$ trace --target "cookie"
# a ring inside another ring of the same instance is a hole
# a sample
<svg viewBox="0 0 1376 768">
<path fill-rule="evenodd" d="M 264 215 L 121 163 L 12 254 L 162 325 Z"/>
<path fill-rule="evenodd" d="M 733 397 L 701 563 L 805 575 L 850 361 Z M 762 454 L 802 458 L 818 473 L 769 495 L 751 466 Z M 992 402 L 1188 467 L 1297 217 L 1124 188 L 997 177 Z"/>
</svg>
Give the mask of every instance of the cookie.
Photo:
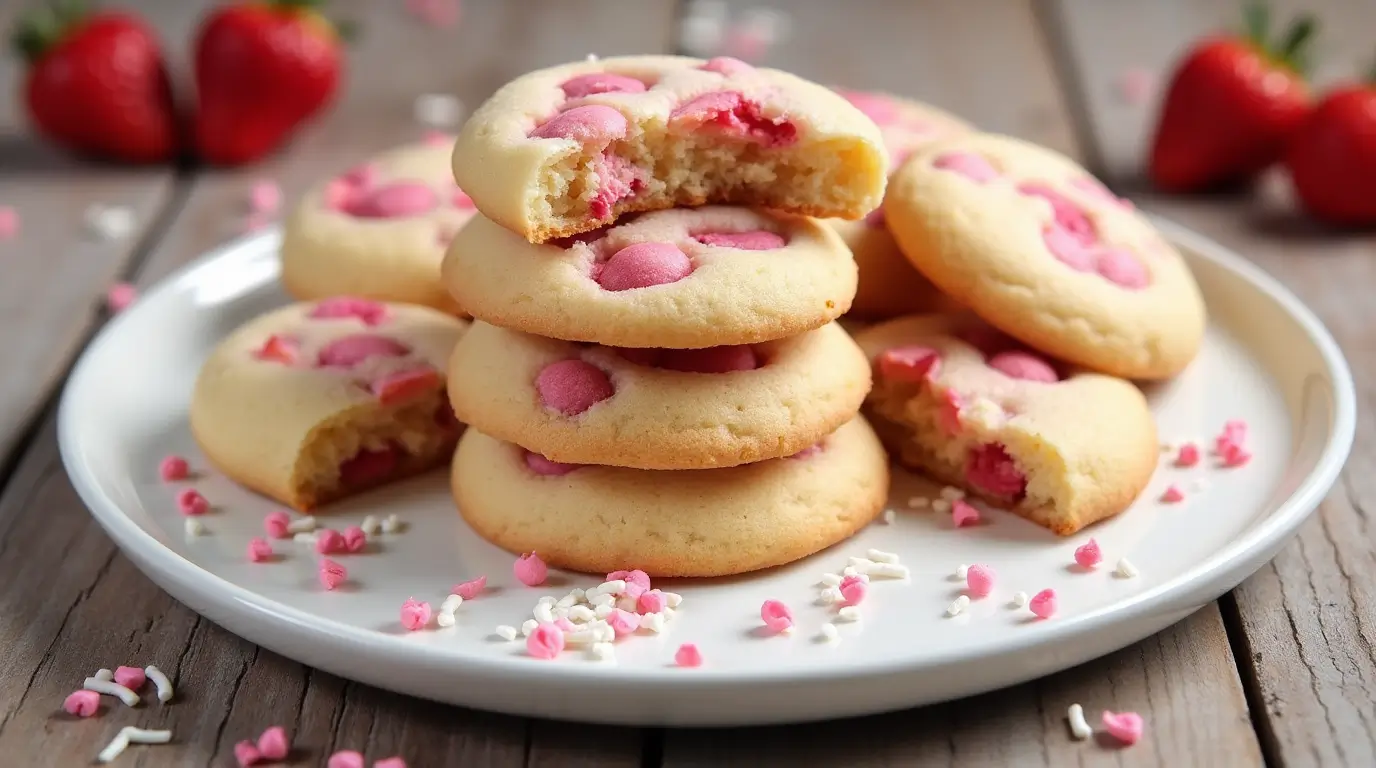
<svg viewBox="0 0 1376 768">
<path fill-rule="evenodd" d="M 392 150 L 321 183 L 308 192 L 285 224 L 281 249 L 282 280 L 288 292 L 299 300 L 316 300 L 342 295 L 418 304 L 457 314 L 460 310 L 439 281 L 439 267 L 446 247 L 460 227 L 476 212 L 470 199 L 454 184 L 450 167 L 452 142 L 439 135 L 433 140 Z"/>
<path fill-rule="evenodd" d="M 888 163 L 877 126 L 833 91 L 784 72 L 757 68 L 732 58 L 706 60 L 667 56 L 633 56 L 580 62 L 532 72 L 503 86 L 469 118 L 460 135 L 454 153 L 454 176 L 486 216 L 534 243 L 594 230 L 626 213 L 723 202 L 807 215 L 859 219 L 877 206 L 884 195 Z"/>
<path fill-rule="evenodd" d="M 534 245 L 479 214 L 456 238 L 443 264 L 442 279 L 457 301 L 476 317 L 493 324 L 553 338 L 628 347 L 696 348 L 774 340 L 820 327 L 848 310 L 855 288 L 856 266 L 835 233 L 812 218 L 732 207 L 707 207 L 651 212 L 614 227 L 573 240 Z"/>
<path fill-rule="evenodd" d="M 439 466 L 448 459 L 461 430 L 446 400 L 444 372 L 448 356 L 468 323 L 430 308 L 339 297 L 281 308 L 248 322 L 219 344 L 198 374 L 190 409 L 191 430 L 210 462 L 235 481 L 303 512 L 318 505 Z"/>
<path fill-rule="evenodd" d="M 873 520 L 885 506 L 889 481 L 888 459 L 874 433 L 861 417 L 855 417 L 814 447 L 794 456 L 729 468 L 672 472 L 558 464 L 470 428 L 462 440 L 453 463 L 452 488 L 461 515 L 482 537 L 516 554 L 534 551 L 551 566 L 595 574 L 635 568 L 655 577 L 711 577 L 743 573 L 792 562 L 846 539 Z"/>
<path fill-rule="evenodd" d="M 857 334 L 857 341 L 874 364 L 875 386 L 867 401 L 867 411 L 882 438 L 900 462 L 1007 508 L 1062 536 L 1126 510 L 1144 489 L 1154 471 L 1160 453 L 1153 419 L 1143 394 L 1129 381 L 1073 368 L 1039 356 L 969 314 L 906 317 L 879 324 Z"/>
<path fill-rule="evenodd" d="M 831 219 L 826 222 L 837 232 L 853 254 L 858 268 L 858 285 L 850 312 L 857 317 L 876 320 L 916 313 L 954 311 L 960 308 L 918 272 L 904 255 L 888 229 L 881 208 L 859 221 Z M 937 140 L 967 133 L 973 130 L 968 124 L 951 114 L 919 102 L 879 93 L 841 90 L 840 94 L 862 111 L 879 126 L 894 170 L 918 148 Z"/>
<path fill-rule="evenodd" d="M 1162 379 L 1180 372 L 1198 353 L 1206 321 L 1201 293 L 1182 257 L 1130 203 L 1113 195 L 1076 163 L 1054 152 L 1013 138 L 978 134 L 945 140 L 918 150 L 895 175 L 884 208 L 888 224 L 906 256 L 944 292 L 997 327 L 1045 353 L 1106 373 L 1128 378 Z"/>
<path fill-rule="evenodd" d="M 596 346 L 548 339 L 475 322 L 453 353 L 448 394 L 459 419 L 499 439 L 516 443 L 558 462 L 599 464 L 646 469 L 695 469 L 731 466 L 790 455 L 818 441 L 857 413 L 870 386 L 870 372 L 866 358 L 847 334 L 834 324 L 778 341 L 693 350 L 631 349 Z"/>
</svg>

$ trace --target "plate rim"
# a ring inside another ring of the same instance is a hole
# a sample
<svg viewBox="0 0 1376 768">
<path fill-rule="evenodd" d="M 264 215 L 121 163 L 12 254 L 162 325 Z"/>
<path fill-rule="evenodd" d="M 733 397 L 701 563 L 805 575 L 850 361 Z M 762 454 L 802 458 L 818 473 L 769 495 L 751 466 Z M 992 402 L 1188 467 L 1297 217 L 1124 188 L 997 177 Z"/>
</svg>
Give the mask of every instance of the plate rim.
<svg viewBox="0 0 1376 768">
<path fill-rule="evenodd" d="M 614 688 L 675 686 L 697 689 L 744 685 L 803 684 L 914 673 L 958 663 L 978 662 L 1041 649 L 1119 624 L 1138 623 L 1185 608 L 1187 614 L 1232 588 L 1255 571 L 1247 563 L 1262 554 L 1267 562 L 1317 507 L 1337 479 L 1350 453 L 1356 426 L 1356 389 L 1345 356 L 1320 319 L 1279 281 L 1232 250 L 1199 233 L 1152 214 L 1147 214 L 1166 239 L 1227 270 L 1273 300 L 1313 343 L 1329 375 L 1333 404 L 1327 438 L 1313 469 L 1267 518 L 1196 565 L 1155 587 L 1108 606 L 1014 632 L 974 654 L 958 649 L 917 657 L 901 656 L 800 669 L 696 670 L 691 679 L 665 667 L 631 668 L 586 664 L 538 665 L 519 655 L 494 657 L 465 654 L 454 646 L 415 645 L 382 633 L 313 614 L 265 597 L 207 571 L 161 543 L 120 508 L 78 461 L 74 400 L 89 386 L 94 354 L 119 334 L 129 315 L 139 312 L 141 301 L 108 322 L 85 347 L 64 384 L 58 408 L 58 450 L 72 486 L 95 519 L 124 553 L 163 590 L 166 579 L 224 614 L 251 608 L 256 616 L 271 615 L 276 632 L 290 632 L 300 641 L 337 653 L 356 653 L 361 647 L 384 653 L 402 650 L 414 663 L 430 668 L 444 668 L 458 675 L 485 675 L 526 682 L 596 682 Z M 275 247 L 281 231 L 276 227 L 224 243 L 167 275 L 145 292 L 145 298 L 175 292 L 201 269 L 237 253 Z M 277 644 L 259 639 L 275 630 L 233 632 L 266 648 Z"/>
</svg>

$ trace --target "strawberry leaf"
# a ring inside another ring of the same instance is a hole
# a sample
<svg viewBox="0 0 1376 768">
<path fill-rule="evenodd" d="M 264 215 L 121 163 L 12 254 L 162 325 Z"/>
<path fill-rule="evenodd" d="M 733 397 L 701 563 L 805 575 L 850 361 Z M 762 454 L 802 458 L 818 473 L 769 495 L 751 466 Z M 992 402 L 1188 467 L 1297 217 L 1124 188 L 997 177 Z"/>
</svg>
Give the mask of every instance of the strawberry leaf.
<svg viewBox="0 0 1376 768">
<path fill-rule="evenodd" d="M 1263 0 L 1255 0 L 1244 7 L 1244 14 L 1247 38 L 1256 45 L 1264 49 L 1268 46 L 1270 30 L 1270 9 L 1269 4 Z"/>
<path fill-rule="evenodd" d="M 1301 14 L 1291 25 L 1276 52 L 1277 59 L 1302 75 L 1307 74 L 1309 69 L 1309 42 L 1317 31 L 1317 21 L 1312 14 Z"/>
</svg>

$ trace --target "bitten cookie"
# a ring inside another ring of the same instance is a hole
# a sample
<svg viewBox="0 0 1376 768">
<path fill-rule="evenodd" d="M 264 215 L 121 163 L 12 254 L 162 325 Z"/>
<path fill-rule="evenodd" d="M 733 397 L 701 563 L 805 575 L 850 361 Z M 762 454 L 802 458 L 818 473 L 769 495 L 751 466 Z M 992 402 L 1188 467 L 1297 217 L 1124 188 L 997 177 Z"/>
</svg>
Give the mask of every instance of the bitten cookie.
<svg viewBox="0 0 1376 768">
<path fill-rule="evenodd" d="M 835 233 L 811 218 L 731 207 L 708 207 L 648 212 L 627 223 L 567 241 L 535 245 L 479 215 L 457 236 L 443 265 L 443 280 L 458 303 L 474 316 L 492 324 L 554 338 L 619 346 L 691 348 L 769 341 L 820 327 L 845 312 L 855 290 L 856 266 Z"/>
<path fill-rule="evenodd" d="M 536 243 L 593 230 L 623 213 L 716 203 L 738 204 L 808 215 L 859 219 L 879 204 L 885 187 L 888 163 L 878 128 L 860 112 L 831 90 L 784 72 L 758 68 L 731 58 L 703 60 L 684 57 L 635 56 L 574 63 L 533 72 L 506 84 L 478 109 L 465 124 L 454 152 L 454 176 L 488 218 Z"/>
<path fill-rule="evenodd" d="M 282 280 L 288 292 L 300 300 L 315 300 L 342 295 L 418 304 L 458 314 L 459 308 L 439 281 L 439 267 L 447 244 L 475 211 L 470 199 L 454 184 L 450 167 L 452 142 L 438 139 L 392 150 L 320 184 L 307 193 L 285 225 L 281 250 Z"/>
<path fill-rule="evenodd" d="M 833 323 L 791 338 L 754 345 L 725 346 L 698 350 L 622 349 L 551 340 L 476 322 L 452 354 L 449 396 L 459 419 L 495 437 L 515 443 L 559 462 L 599 464 L 647 469 L 694 469 L 733 466 L 793 454 L 817 441 L 856 414 L 870 385 L 870 369 L 862 352 L 844 331 Z"/>
<path fill-rule="evenodd" d="M 230 478 L 300 511 L 441 465 L 447 460 L 461 431 L 445 398 L 444 364 L 468 323 L 429 308 L 340 297 L 317 302 L 296 304 L 265 314 L 237 329 L 217 347 L 198 375 L 190 409 L 191 430 L 208 459 Z"/>
<path fill-rule="evenodd" d="M 906 255 L 937 287 L 999 328 L 1042 351 L 1099 371 L 1129 378 L 1160 379 L 1179 373 L 1198 353 L 1206 323 L 1202 296 L 1183 258 L 1129 202 L 1115 197 L 1077 164 L 1056 153 L 1016 139 L 991 135 L 972 135 L 942 141 L 919 150 L 896 174 L 884 207 L 888 224 Z"/>
<path fill-rule="evenodd" d="M 535 552 L 552 566 L 596 574 L 636 568 L 656 577 L 711 577 L 743 573 L 795 561 L 850 537 L 883 511 L 889 487 L 888 458 L 872 430 L 858 415 L 813 447 L 797 455 L 732 468 L 673 472 L 558 464 L 470 428 L 462 440 L 453 463 L 452 487 L 461 515 L 482 536 L 513 553 Z"/>
<path fill-rule="evenodd" d="M 904 255 L 888 229 L 881 208 L 859 221 L 831 219 L 826 222 L 837 232 L 853 254 L 858 270 L 858 286 L 851 307 L 851 315 L 876 320 L 907 314 L 957 310 L 958 306 L 921 275 Z M 968 124 L 951 114 L 919 102 L 879 93 L 843 90 L 838 92 L 873 120 L 880 128 L 891 162 L 890 170 L 895 170 L 917 149 L 936 140 L 969 133 L 972 129 Z"/>
<path fill-rule="evenodd" d="M 918 316 L 893 320 L 862 331 L 856 338 L 874 364 L 875 385 L 866 406 L 880 436 L 901 462 L 1005 507 L 1063 536 L 1125 510 L 1143 490 L 1155 469 L 1159 451 L 1153 418 L 1142 393 L 1126 380 L 1066 368 L 1032 353 L 969 314 L 957 316 Z"/>
</svg>

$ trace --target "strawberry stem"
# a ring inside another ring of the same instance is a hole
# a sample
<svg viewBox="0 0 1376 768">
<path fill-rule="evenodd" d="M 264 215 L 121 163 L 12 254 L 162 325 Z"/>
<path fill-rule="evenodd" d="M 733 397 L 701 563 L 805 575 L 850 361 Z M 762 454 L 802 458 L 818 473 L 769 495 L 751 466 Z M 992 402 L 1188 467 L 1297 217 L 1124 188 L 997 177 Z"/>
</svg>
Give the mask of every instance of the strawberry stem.
<svg viewBox="0 0 1376 768">
<path fill-rule="evenodd" d="M 1308 45 L 1317 30 L 1317 21 L 1313 15 L 1305 13 L 1297 17 L 1288 30 L 1275 54 L 1278 60 L 1301 74 L 1307 74 L 1309 67 L 1309 56 Z"/>
<path fill-rule="evenodd" d="M 65 33 L 87 15 L 87 3 L 82 0 L 51 0 L 47 5 L 21 17 L 11 34 L 11 43 L 28 62 L 35 61 L 60 40 Z"/>
<path fill-rule="evenodd" d="M 1376 58 L 1373 58 L 1371 67 L 1367 73 L 1366 82 L 1372 86 L 1376 86 Z"/>
<path fill-rule="evenodd" d="M 1265 49 L 1268 45 L 1270 26 L 1270 5 L 1264 0 L 1255 0 L 1246 4 L 1244 8 L 1244 15 L 1248 40 Z"/>
</svg>

